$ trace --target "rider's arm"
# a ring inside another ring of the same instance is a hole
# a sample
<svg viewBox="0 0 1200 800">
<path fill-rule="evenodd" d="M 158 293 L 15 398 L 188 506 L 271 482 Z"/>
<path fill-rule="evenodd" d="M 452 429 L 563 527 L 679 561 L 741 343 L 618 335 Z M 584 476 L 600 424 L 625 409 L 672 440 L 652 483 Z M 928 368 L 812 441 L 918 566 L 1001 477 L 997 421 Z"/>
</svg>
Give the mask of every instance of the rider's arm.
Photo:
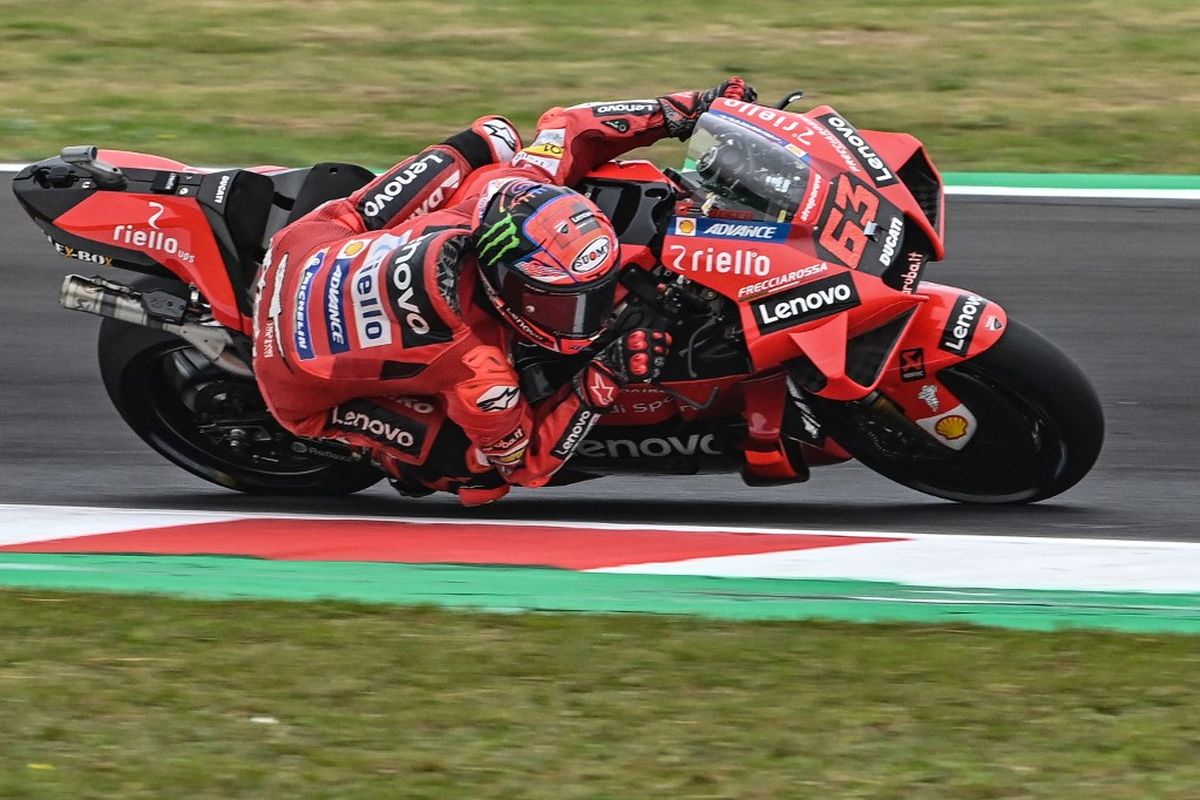
<svg viewBox="0 0 1200 800">
<path fill-rule="evenodd" d="M 481 345 L 468 352 L 462 361 L 472 374 L 447 395 L 447 415 L 458 424 L 507 483 L 533 487 L 545 485 L 557 470 L 562 467 L 601 416 L 611 409 L 621 388 L 633 381 L 655 381 L 664 363 L 671 338 L 663 332 L 643 329 L 629 332 L 617 338 L 571 382 L 533 407 L 520 395 L 518 375 L 499 348 Z"/>
<path fill-rule="evenodd" d="M 305 217 L 301 221 L 330 225 L 331 236 L 348 236 L 387 228 L 442 208 L 469 173 L 481 167 L 509 161 L 521 144 L 517 130 L 504 117 L 489 116 L 479 118 L 468 128 L 402 161 L 346 198 L 326 203 Z"/>
<path fill-rule="evenodd" d="M 553 108 L 541 116 L 535 140 L 514 157 L 513 164 L 534 166 L 549 174 L 553 182 L 570 186 L 581 180 L 586 173 L 607 161 L 633 149 L 650 145 L 665 137 L 688 139 L 699 116 L 720 96 L 754 101 L 756 93 L 739 78 L 734 77 L 707 91 L 680 92 L 650 99 L 589 103 L 566 108 Z"/>
<path fill-rule="evenodd" d="M 499 348 L 482 345 L 463 357 L 463 364 L 471 370 L 471 377 L 461 381 L 447 396 L 447 416 L 462 428 L 471 442 L 508 483 L 527 486 L 543 486 L 563 464 L 599 417 L 599 413 L 583 407 L 579 398 L 568 390 L 543 401 L 534 408 L 521 396 L 517 374 Z"/>
</svg>

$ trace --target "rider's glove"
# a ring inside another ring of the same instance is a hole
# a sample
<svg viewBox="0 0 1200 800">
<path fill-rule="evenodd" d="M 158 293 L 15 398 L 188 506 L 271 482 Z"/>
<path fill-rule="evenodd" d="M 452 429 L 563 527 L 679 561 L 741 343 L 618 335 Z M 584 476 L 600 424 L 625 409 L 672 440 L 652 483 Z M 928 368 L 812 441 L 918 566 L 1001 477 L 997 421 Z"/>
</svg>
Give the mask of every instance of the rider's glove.
<svg viewBox="0 0 1200 800">
<path fill-rule="evenodd" d="M 668 136 L 682 140 L 689 138 L 700 115 L 709 109 L 713 102 L 721 97 L 749 102 L 754 102 L 757 98 L 757 92 L 740 77 L 733 76 L 714 87 L 702 92 L 683 92 L 657 98 L 664 115 L 664 124 Z"/>
<path fill-rule="evenodd" d="M 619 391 L 629 383 L 653 383 L 658 379 L 665 364 L 672 338 L 666 332 L 647 328 L 639 328 L 624 333 L 604 348 L 574 379 L 574 390 L 584 405 L 594 411 L 607 411 L 613 404 Z"/>
<path fill-rule="evenodd" d="M 757 98 L 757 91 L 744 81 L 741 77 L 733 76 L 716 86 L 700 94 L 703 110 L 707 110 L 717 98 L 726 98 L 753 103 Z"/>
</svg>

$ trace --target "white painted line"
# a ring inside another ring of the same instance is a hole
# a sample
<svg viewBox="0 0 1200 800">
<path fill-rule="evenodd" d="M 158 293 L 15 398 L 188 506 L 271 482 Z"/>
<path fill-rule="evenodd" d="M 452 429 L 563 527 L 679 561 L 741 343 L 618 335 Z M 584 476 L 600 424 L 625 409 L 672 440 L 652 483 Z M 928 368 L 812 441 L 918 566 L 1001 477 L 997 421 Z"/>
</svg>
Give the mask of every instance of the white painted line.
<svg viewBox="0 0 1200 800">
<path fill-rule="evenodd" d="M 1149 189 L 1086 188 L 1014 187 L 979 186 L 952 186 L 945 186 L 945 194 L 972 197 L 1014 197 L 1029 198 L 1122 199 L 1184 200 L 1200 200 L 1200 189 Z"/>
<path fill-rule="evenodd" d="M 854 580 L 927 586 L 1002 589 L 1180 593 L 1200 592 L 1200 550 L 1191 543 L 1145 546 L 1140 542 L 1085 542 L 1030 538 L 1019 540 L 982 537 L 927 535 L 912 541 L 706 558 L 605 568 L 596 571 L 640 574 L 819 580 Z"/>
<path fill-rule="evenodd" d="M 113 514 L 110 509 L 78 507 L 61 507 L 2 505 L 0 509 L 0 545 L 9 545 L 132 530 L 208 522 L 237 520 L 242 515 L 228 514 L 127 510 L 121 514 Z"/>
<path fill-rule="evenodd" d="M 162 516 L 161 525 L 184 525 L 208 522 L 227 522 L 233 519 L 328 519 L 340 522 L 354 522 L 453 525 L 496 525 L 507 528 L 560 528 L 606 530 L 660 530 L 690 533 L 765 534 L 819 536 L 843 536 L 861 540 L 864 536 L 896 540 L 960 542 L 970 545 L 985 542 L 1051 542 L 1092 547 L 1122 549 L 1134 545 L 1141 548 L 1170 550 L 1191 549 L 1200 553 L 1200 542 L 1183 542 L 1036 536 L 993 536 L 974 534 L 932 534 L 906 530 L 878 529 L 837 530 L 818 528 L 762 528 L 749 525 L 690 525 L 652 522 L 640 523 L 594 522 L 587 519 L 487 519 L 476 517 L 405 517 L 349 515 L 331 515 L 261 511 L 195 511 L 180 509 L 147 510 L 94 506 L 61 506 L 13 503 L 0 505 L 0 540 L 11 527 L 13 519 L 24 524 L 41 521 L 43 525 L 60 517 L 78 521 L 85 519 L 107 532 L 133 518 L 133 523 L 114 530 L 132 530 L 143 526 L 139 519 Z"/>
<path fill-rule="evenodd" d="M 135 509 L 25 504 L 0 504 L 0 544 L 5 544 L 6 532 L 13 529 L 12 519 L 20 525 L 51 524 L 61 514 L 73 520 L 80 533 L 62 535 L 89 535 L 86 520 L 98 527 L 95 533 L 141 528 L 141 524 L 133 523 L 120 527 L 122 519 L 139 519 L 147 515 L 161 516 L 165 519 L 157 524 L 164 526 L 219 522 L 241 519 L 281 519 L 383 522 L 406 524 L 493 525 L 505 527 L 540 527 L 607 530 L 644 530 L 707 533 L 712 532 L 814 535 L 836 537 L 891 537 L 900 540 L 920 535 L 901 532 L 843 531 L 792 528 L 786 529 L 703 525 L 606 523 L 583 520 L 494 520 L 466 517 L 453 518 L 253 512 L 212 512 L 181 510 L 144 511 Z M 43 537 L 26 541 L 41 541 Z"/>
<path fill-rule="evenodd" d="M 784 535 L 805 535 L 860 538 L 864 537 L 893 538 L 898 541 L 913 540 L 929 540 L 970 544 L 993 542 L 1051 542 L 1100 548 L 1124 549 L 1132 545 L 1138 548 L 1172 550 L 1195 550 L 1200 554 L 1200 542 L 1045 537 L 1035 536 L 932 533 L 885 529 L 836 530 L 832 529 L 678 524 L 652 522 L 640 523 L 616 523 L 585 520 L 493 520 L 477 517 L 376 516 L 271 512 L 213 512 L 190 510 L 148 510 L 102 507 L 25 504 L 0 504 L 0 536 L 11 527 L 10 519 L 53 519 L 61 515 L 77 520 L 89 519 L 109 531 L 123 519 L 158 515 L 166 518 L 162 525 L 181 525 L 242 519 L 283 519 L 382 522 L 409 524 L 485 525 L 508 527 L 540 527 L 607 530 L 643 530 L 708 533 L 721 532 Z M 136 523 L 117 530 L 135 529 L 142 526 Z"/>
<path fill-rule="evenodd" d="M 592 531 L 651 530 L 702 533 L 794 534 L 833 537 L 878 537 L 886 541 L 847 546 L 628 565 L 594 570 L 617 573 L 810 580 L 855 580 L 962 589 L 966 588 L 1168 593 L 1200 593 L 1200 543 L 1127 540 L 966 535 L 860 530 L 783 529 L 727 526 L 598 523 L 555 520 L 496 520 L 424 517 L 369 517 L 340 515 L 143 510 L 10 504 L 0 504 L 0 544 L 18 544 L 139 529 L 255 519 L 292 519 L 427 525 L 492 525 L 506 527 L 538 526 Z"/>
<path fill-rule="evenodd" d="M 15 513 L 37 510 L 52 515 L 60 511 L 81 511 L 96 515 L 109 515 L 116 517 L 148 514 L 174 516 L 175 521 L 164 523 L 176 525 L 237 519 L 318 519 L 342 521 L 389 522 L 420 524 L 523 526 L 608 530 L 654 530 L 684 532 L 718 532 L 793 535 L 797 534 L 837 537 L 890 537 L 898 539 L 974 542 L 1014 542 L 1049 541 L 1119 549 L 1131 544 L 1152 549 L 1200 549 L 1200 542 L 1139 540 L 1124 540 L 1117 538 L 1086 538 L 934 533 L 865 528 L 852 530 L 764 527 L 728 525 L 699 525 L 650 522 L 637 524 L 602 522 L 587 520 L 492 520 L 480 517 L 391 516 L 387 515 L 366 516 L 360 515 L 270 512 L 214 512 L 191 510 L 144 510 L 123 508 L 26 504 L 0 504 L 0 532 L 4 531 L 9 510 Z"/>
</svg>

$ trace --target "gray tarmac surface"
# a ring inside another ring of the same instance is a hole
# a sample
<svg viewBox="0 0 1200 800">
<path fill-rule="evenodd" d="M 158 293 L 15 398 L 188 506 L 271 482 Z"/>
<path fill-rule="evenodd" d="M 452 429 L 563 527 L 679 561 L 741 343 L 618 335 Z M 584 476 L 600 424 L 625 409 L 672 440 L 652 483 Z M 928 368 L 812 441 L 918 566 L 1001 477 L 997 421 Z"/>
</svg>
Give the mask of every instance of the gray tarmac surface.
<svg viewBox="0 0 1200 800">
<path fill-rule="evenodd" d="M 151 451 L 122 423 L 101 386 L 95 354 L 98 317 L 62 310 L 56 299 L 64 273 L 92 274 L 94 267 L 59 257 L 17 205 L 9 189 L 10 174 L 0 179 L 0 502 L 188 509 L 422 516 L 492 519 L 578 520 L 805 527 L 840 529 L 1200 540 L 1200 370 L 1196 353 L 1200 335 L 1200 205 L 1181 202 L 948 198 L 948 260 L 930 268 L 927 278 L 979 291 L 1052 339 L 1090 375 L 1102 398 L 1108 426 L 1106 446 L 1094 471 L 1071 491 L 1038 505 L 1009 508 L 967 506 L 926 497 L 852 464 L 816 470 L 808 484 L 769 489 L 749 489 L 734 475 L 669 478 L 612 478 L 558 489 L 516 490 L 506 500 L 482 509 L 462 510 L 453 497 L 397 498 L 385 484 L 346 499 L 266 498 L 238 495 L 190 476 Z"/>
</svg>

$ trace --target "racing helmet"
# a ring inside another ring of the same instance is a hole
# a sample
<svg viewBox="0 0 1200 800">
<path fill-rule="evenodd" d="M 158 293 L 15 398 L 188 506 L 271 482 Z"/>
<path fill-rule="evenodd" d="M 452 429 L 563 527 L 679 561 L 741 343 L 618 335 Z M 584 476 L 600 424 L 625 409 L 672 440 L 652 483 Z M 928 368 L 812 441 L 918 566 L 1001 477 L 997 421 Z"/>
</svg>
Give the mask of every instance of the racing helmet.
<svg viewBox="0 0 1200 800">
<path fill-rule="evenodd" d="M 611 313 L 619 270 L 619 243 L 612 224 L 592 201 L 569 188 L 517 178 L 500 184 L 482 198 L 476 211 L 477 225 L 473 239 L 483 285 L 487 295 L 500 314 L 530 341 L 550 350 L 566 354 L 579 352 L 597 338 Z"/>
</svg>

